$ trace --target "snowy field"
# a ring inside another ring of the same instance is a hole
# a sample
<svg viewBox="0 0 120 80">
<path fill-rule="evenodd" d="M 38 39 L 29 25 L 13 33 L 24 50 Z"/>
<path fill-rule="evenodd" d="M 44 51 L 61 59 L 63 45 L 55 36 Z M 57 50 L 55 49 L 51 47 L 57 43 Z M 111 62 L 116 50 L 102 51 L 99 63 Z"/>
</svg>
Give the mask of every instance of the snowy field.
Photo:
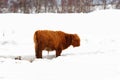
<svg viewBox="0 0 120 80">
<path fill-rule="evenodd" d="M 57 14 L 53 13 L 39 14 L 0 14 L 0 80 L 120 80 L 120 35 L 119 37 L 120 31 L 120 21 L 117 19 L 120 19 L 120 11 L 118 10 L 99 10 L 94 12 L 85 14 L 83 13 L 77 14 L 79 13 L 67 14 Z M 81 46 L 79 47 L 74 48 L 71 46 L 67 49 L 63 51 L 61 56 L 56 58 L 55 57 L 55 51 L 52 52 L 48 55 L 46 51 L 43 52 L 43 59 L 35 59 L 33 36 L 34 32 L 39 29 L 42 30 L 46 29 L 53 30 L 61 30 L 68 33 L 76 33 L 80 36 L 81 40 Z M 22 60 L 17 60 L 17 58 L 19 58 Z"/>
</svg>

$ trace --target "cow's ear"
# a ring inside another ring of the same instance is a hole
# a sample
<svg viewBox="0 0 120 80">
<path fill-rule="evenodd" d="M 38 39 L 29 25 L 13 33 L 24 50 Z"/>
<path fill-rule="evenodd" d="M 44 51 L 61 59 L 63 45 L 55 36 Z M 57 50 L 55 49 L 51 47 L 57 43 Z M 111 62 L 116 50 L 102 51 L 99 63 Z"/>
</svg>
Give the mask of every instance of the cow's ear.
<svg viewBox="0 0 120 80">
<path fill-rule="evenodd" d="M 71 34 L 67 34 L 66 36 L 65 34 L 66 43 L 67 45 L 71 45 L 72 41 L 72 35 Z"/>
</svg>

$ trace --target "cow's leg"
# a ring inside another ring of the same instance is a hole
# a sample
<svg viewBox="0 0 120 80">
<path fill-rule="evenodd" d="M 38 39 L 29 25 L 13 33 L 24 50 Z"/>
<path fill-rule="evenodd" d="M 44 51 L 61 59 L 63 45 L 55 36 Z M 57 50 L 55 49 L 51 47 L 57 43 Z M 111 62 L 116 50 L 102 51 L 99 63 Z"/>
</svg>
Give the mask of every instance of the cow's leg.
<svg viewBox="0 0 120 80">
<path fill-rule="evenodd" d="M 56 52 L 56 57 L 60 56 L 62 51 L 62 49 L 57 49 Z"/>
<path fill-rule="evenodd" d="M 38 48 L 40 47 L 37 45 L 35 46 L 35 50 L 36 56 L 35 54 L 36 58 L 42 58 L 42 50 Z"/>
<path fill-rule="evenodd" d="M 37 57 L 38 51 L 38 47 L 39 46 L 35 45 L 35 53 Z"/>
<path fill-rule="evenodd" d="M 42 50 L 39 50 L 38 58 L 42 58 Z"/>
<path fill-rule="evenodd" d="M 42 58 L 42 50 L 39 50 L 37 54 L 36 52 L 36 58 Z"/>
</svg>

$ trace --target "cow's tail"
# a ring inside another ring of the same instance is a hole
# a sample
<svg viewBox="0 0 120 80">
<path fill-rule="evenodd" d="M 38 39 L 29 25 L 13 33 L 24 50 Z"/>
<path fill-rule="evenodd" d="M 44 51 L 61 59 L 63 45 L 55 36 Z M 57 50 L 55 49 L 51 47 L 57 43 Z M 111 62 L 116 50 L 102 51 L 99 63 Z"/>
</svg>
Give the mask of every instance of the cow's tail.
<svg viewBox="0 0 120 80">
<path fill-rule="evenodd" d="M 34 40 L 35 46 L 34 44 L 35 48 L 35 53 L 36 55 L 35 56 L 37 57 L 39 49 L 38 51 L 39 47 L 38 49 L 38 32 L 37 30 L 34 34 Z"/>
<path fill-rule="evenodd" d="M 35 44 L 38 43 L 38 37 L 37 39 L 38 33 L 38 32 L 37 30 L 34 34 L 34 42 Z"/>
</svg>

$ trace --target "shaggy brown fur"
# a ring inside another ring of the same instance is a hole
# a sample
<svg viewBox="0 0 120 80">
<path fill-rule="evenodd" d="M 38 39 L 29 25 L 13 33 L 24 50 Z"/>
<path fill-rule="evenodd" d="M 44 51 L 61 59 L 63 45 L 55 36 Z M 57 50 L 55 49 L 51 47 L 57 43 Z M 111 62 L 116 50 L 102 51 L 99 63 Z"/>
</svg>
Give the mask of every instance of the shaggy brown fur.
<svg viewBox="0 0 120 80">
<path fill-rule="evenodd" d="M 35 48 L 36 58 L 42 58 L 42 50 L 52 51 L 55 50 L 56 52 L 56 57 L 61 55 L 62 50 L 66 49 L 67 48 L 71 45 L 74 47 L 80 46 L 80 39 L 77 34 L 71 34 L 65 33 L 61 31 L 57 31 L 43 30 L 39 30 L 34 33 L 34 38 Z"/>
</svg>

